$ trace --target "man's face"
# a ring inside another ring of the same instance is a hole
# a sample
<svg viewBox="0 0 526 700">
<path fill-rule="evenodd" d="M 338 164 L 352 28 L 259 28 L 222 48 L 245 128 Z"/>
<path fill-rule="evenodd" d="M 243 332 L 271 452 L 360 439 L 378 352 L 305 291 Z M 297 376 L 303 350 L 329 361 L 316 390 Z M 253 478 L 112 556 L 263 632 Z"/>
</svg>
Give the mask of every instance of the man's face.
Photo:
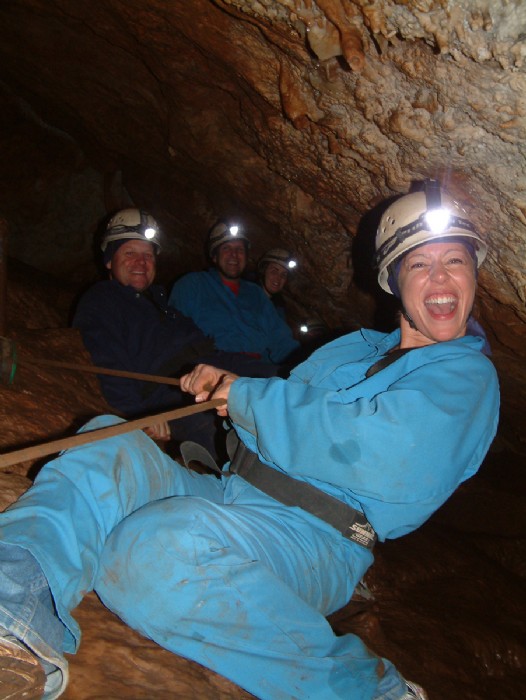
<svg viewBox="0 0 526 700">
<path fill-rule="evenodd" d="M 213 258 L 213 261 L 218 269 L 222 277 L 228 280 L 235 280 L 239 279 L 245 269 L 247 261 L 245 243 L 240 240 L 235 241 L 227 241 L 220 246 Z"/>
<path fill-rule="evenodd" d="M 151 285 L 155 277 L 156 266 L 154 245 L 145 241 L 132 239 L 122 244 L 113 255 L 111 261 L 106 266 L 110 272 L 110 276 L 118 281 L 125 286 L 130 286 L 139 292 L 143 291 Z"/>
</svg>

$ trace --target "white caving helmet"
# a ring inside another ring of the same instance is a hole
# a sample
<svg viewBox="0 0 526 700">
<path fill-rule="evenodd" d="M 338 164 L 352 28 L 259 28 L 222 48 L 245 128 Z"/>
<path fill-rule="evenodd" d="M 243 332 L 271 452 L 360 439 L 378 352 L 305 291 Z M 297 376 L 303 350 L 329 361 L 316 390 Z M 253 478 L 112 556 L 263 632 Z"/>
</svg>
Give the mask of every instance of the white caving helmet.
<svg viewBox="0 0 526 700">
<path fill-rule="evenodd" d="M 122 241 L 132 239 L 142 240 L 153 244 L 157 253 L 160 251 L 159 234 L 159 227 L 155 219 L 151 215 L 144 211 L 136 208 L 128 208 L 119 211 L 110 219 L 106 227 L 106 230 L 102 238 L 101 247 L 103 253 L 109 244 L 116 241 Z"/>
<path fill-rule="evenodd" d="M 286 270 L 289 271 L 297 267 L 297 262 L 286 249 L 275 248 L 267 251 L 258 262 L 258 271 L 262 273 L 266 265 L 270 263 L 278 264 Z"/>
<path fill-rule="evenodd" d="M 213 258 L 218 248 L 224 243 L 230 241 L 241 240 L 245 242 L 245 246 L 248 248 L 250 244 L 249 240 L 238 225 L 230 225 L 222 222 L 215 225 L 211 230 L 208 236 L 207 247 L 208 254 L 211 259 Z"/>
<path fill-rule="evenodd" d="M 441 189 L 438 182 L 430 180 L 424 183 L 424 191 L 414 192 L 401 197 L 388 207 L 381 218 L 376 235 L 376 263 L 379 271 L 378 281 L 382 289 L 391 294 L 395 293 L 389 283 L 393 263 L 412 249 L 427 242 L 449 238 L 465 238 L 471 244 L 476 256 L 477 268 L 482 264 L 487 252 L 487 246 L 461 206 Z"/>
</svg>

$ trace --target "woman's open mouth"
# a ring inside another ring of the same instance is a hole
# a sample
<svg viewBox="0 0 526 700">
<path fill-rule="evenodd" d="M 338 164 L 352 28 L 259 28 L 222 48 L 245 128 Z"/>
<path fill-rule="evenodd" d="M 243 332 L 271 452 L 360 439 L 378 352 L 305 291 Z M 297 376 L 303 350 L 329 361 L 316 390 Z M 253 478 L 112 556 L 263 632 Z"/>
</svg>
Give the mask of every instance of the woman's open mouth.
<svg viewBox="0 0 526 700">
<path fill-rule="evenodd" d="M 434 294 L 425 299 L 425 306 L 432 316 L 446 316 L 452 314 L 456 310 L 458 303 L 458 299 L 455 295 L 449 294 Z"/>
</svg>

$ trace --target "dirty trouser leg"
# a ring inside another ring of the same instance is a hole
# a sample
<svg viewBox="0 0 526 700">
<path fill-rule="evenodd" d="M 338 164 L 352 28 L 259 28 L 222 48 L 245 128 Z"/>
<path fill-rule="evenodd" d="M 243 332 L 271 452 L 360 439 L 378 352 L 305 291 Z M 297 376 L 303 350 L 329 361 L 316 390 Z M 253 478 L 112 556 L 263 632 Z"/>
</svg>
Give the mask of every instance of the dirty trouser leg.
<svg viewBox="0 0 526 700">
<path fill-rule="evenodd" d="M 74 652 L 80 640 L 80 630 L 70 612 L 91 589 L 98 570 L 99 557 L 109 532 L 125 517 L 148 502 L 178 493 L 204 493 L 210 499 L 222 499 L 222 484 L 213 476 L 197 475 L 183 468 L 168 457 L 141 430 L 68 450 L 43 468 L 32 487 L 0 517 L 0 539 L 11 552 L 4 577 L 0 579 L 0 626 L 18 637 L 23 629 L 23 639 L 41 658 L 52 660 L 62 656 L 63 651 Z M 90 421 L 83 429 L 92 429 L 120 421 L 107 416 Z M 57 632 L 55 612 L 63 625 L 62 648 L 50 650 L 60 636 Z M 55 608 L 51 617 L 52 604 L 42 579 L 42 570 L 49 586 Z M 31 557 L 17 555 L 16 550 L 20 547 L 29 552 Z M 16 573 L 24 567 L 29 567 L 32 576 Z"/>
<path fill-rule="evenodd" d="M 223 506 L 194 498 L 170 499 L 143 507 L 120 524 L 107 540 L 95 589 L 105 603 L 133 627 L 175 653 L 194 660 L 222 674 L 261 699 L 370 700 L 378 695 L 379 676 L 383 671 L 382 661 L 370 653 L 356 636 L 335 637 L 324 616 L 344 605 L 351 596 L 354 584 L 371 562 L 371 554 L 345 541 L 332 528 L 315 525 L 316 519 L 293 512 L 251 488 L 250 505 L 227 504 Z M 402 698 L 402 686 L 399 680 L 399 693 L 389 697 Z"/>
</svg>

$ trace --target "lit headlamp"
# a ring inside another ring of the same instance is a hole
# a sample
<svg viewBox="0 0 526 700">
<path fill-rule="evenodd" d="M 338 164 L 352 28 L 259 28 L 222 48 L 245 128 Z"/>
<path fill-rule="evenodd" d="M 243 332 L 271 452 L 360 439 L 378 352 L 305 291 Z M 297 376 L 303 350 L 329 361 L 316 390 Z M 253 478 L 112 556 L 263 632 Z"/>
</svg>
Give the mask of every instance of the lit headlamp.
<svg viewBox="0 0 526 700">
<path fill-rule="evenodd" d="M 428 225 L 430 231 L 434 234 L 439 234 L 445 231 L 450 225 L 451 215 L 448 209 L 442 206 L 441 188 L 438 182 L 434 180 L 426 180 L 424 190 L 426 198 L 426 211 L 423 216 Z"/>
</svg>

